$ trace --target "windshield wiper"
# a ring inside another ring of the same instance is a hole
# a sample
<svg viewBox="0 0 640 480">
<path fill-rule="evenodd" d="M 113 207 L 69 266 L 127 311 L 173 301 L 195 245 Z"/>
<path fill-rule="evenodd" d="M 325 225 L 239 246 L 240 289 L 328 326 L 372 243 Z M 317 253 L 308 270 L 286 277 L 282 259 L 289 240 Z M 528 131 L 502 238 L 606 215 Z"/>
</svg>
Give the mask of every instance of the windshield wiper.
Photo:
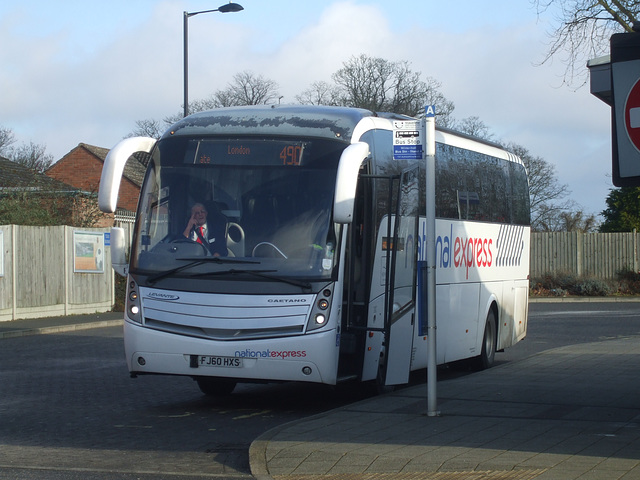
<svg viewBox="0 0 640 480">
<path fill-rule="evenodd" d="M 146 279 L 150 283 L 154 283 L 159 280 L 185 269 L 200 265 L 206 263 L 229 264 L 229 263 L 242 264 L 258 264 L 261 262 L 244 260 L 237 260 L 232 258 L 222 257 L 215 257 L 197 257 L 177 258 L 178 261 L 193 260 L 189 263 L 177 267 L 151 276 Z"/>
<path fill-rule="evenodd" d="M 311 289 L 312 285 L 308 282 L 275 275 L 268 274 L 278 270 L 250 270 L 228 269 L 230 270 L 211 272 L 205 272 L 193 275 L 194 276 L 222 275 L 229 274 L 243 274 L 243 273 L 259 277 L 278 281 L 300 287 L 306 289 Z"/>
</svg>

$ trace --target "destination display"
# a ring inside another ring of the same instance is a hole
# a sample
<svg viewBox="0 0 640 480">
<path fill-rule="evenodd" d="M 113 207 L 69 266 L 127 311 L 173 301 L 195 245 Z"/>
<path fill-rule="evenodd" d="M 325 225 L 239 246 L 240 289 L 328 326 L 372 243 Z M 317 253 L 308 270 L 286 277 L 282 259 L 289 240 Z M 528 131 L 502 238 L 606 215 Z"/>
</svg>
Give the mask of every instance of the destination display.
<svg viewBox="0 0 640 480">
<path fill-rule="evenodd" d="M 188 149 L 184 159 L 184 163 L 210 165 L 231 165 L 298 166 L 303 164 L 308 150 L 306 142 L 296 141 L 262 140 L 222 140 L 200 141 L 195 148 Z"/>
</svg>

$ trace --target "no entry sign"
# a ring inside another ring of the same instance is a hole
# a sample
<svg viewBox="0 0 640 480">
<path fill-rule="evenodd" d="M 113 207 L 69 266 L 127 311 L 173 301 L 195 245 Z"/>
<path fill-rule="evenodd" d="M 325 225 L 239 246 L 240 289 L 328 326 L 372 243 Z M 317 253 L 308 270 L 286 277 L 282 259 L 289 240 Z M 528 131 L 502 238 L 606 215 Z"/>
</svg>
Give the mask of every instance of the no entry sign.
<svg viewBox="0 0 640 480">
<path fill-rule="evenodd" d="M 625 103 L 624 113 L 625 117 L 625 128 L 630 141 L 636 149 L 640 152 L 640 80 L 638 80 L 631 89 Z"/>
<path fill-rule="evenodd" d="M 612 108 L 612 133 L 613 161 L 612 168 L 613 184 L 619 187 L 628 186 L 640 186 L 640 33 L 612 34 L 611 41 L 611 84 L 613 97 Z"/>
</svg>

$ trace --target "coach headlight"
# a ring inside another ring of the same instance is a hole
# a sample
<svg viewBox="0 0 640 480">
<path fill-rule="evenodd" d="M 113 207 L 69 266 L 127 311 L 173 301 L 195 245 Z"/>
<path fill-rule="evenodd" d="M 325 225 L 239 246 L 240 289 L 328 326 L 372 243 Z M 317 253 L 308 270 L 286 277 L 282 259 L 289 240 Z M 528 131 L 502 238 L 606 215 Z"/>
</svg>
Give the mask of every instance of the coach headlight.
<svg viewBox="0 0 640 480">
<path fill-rule="evenodd" d="M 330 309 L 332 297 L 332 286 L 328 286 L 321 290 L 317 297 L 311 310 L 307 327 L 307 332 L 326 326 L 329 322 Z"/>
<path fill-rule="evenodd" d="M 126 307 L 127 317 L 132 321 L 137 323 L 141 323 L 140 305 L 139 292 L 138 286 L 134 280 L 130 279 L 128 283 L 127 292 L 126 303 Z"/>
</svg>

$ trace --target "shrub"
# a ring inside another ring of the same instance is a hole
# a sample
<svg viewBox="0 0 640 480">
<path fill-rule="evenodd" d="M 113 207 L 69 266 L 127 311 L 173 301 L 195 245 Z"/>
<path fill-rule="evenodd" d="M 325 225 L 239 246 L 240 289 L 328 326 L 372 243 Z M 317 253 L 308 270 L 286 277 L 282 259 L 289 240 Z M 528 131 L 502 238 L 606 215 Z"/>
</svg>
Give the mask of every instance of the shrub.
<svg viewBox="0 0 640 480">
<path fill-rule="evenodd" d="M 612 293 L 612 287 L 603 280 L 590 278 L 588 278 L 577 281 L 570 290 L 570 294 L 581 296 L 606 296 Z"/>
<path fill-rule="evenodd" d="M 591 277 L 579 277 L 573 274 L 564 272 L 552 273 L 548 273 L 539 278 L 532 278 L 530 282 L 530 295 L 535 296 L 554 296 L 554 297 L 571 295 L 582 296 L 632 295 L 640 295 L 640 272 L 636 272 L 631 270 L 625 270 L 618 273 L 616 279 L 604 280 Z"/>
<path fill-rule="evenodd" d="M 548 273 L 537 279 L 532 279 L 530 283 L 531 287 L 530 289 L 532 295 L 548 296 L 554 296 L 559 297 L 568 295 L 570 289 L 576 282 L 576 277 L 572 274 L 562 272 L 558 273 Z"/>
<path fill-rule="evenodd" d="M 622 294 L 629 294 L 631 295 L 640 294 L 640 273 L 630 270 L 624 270 L 618 273 L 618 292 Z"/>
</svg>

